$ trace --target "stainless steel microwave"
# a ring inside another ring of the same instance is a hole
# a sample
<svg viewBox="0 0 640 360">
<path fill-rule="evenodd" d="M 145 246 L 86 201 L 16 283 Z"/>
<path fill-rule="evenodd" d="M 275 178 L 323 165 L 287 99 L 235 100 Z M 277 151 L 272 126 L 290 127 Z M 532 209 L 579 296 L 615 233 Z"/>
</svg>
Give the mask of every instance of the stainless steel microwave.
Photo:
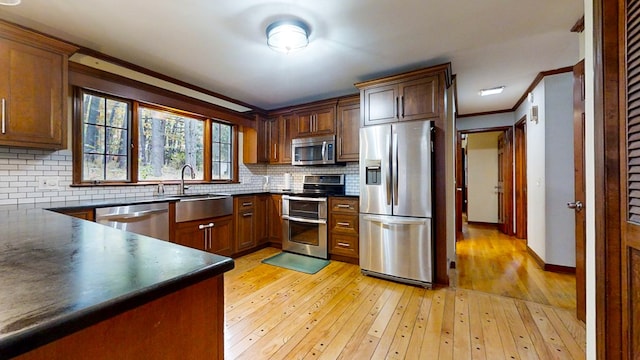
<svg viewBox="0 0 640 360">
<path fill-rule="evenodd" d="M 321 136 L 302 138 L 298 138 L 292 139 L 292 165 L 322 165 L 335 164 L 336 147 L 335 146 L 335 135 L 328 135 L 326 136 Z"/>
</svg>

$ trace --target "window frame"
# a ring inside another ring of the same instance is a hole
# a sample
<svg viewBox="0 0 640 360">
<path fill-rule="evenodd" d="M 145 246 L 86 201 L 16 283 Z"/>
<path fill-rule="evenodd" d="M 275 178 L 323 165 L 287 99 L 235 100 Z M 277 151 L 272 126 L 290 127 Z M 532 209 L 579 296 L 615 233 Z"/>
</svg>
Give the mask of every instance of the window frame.
<svg viewBox="0 0 640 360">
<path fill-rule="evenodd" d="M 197 180 L 185 179 L 185 182 L 193 184 L 230 184 L 239 182 L 238 133 L 238 125 L 225 120 L 201 115 L 188 111 L 162 105 L 149 103 L 83 87 L 75 86 L 73 92 L 73 116 L 72 120 L 73 126 L 72 143 L 73 167 L 72 186 L 104 186 L 133 185 L 151 185 L 160 183 L 167 184 L 178 184 L 181 180 L 164 180 L 140 181 L 138 175 L 138 156 L 133 156 L 139 152 L 139 111 L 141 107 L 173 113 L 178 115 L 185 116 L 204 122 L 203 151 L 203 169 L 204 173 L 203 180 Z M 82 136 L 83 97 L 84 93 L 130 103 L 130 110 L 129 131 L 130 135 L 127 156 L 129 164 L 129 181 L 82 181 L 84 140 Z M 219 123 L 231 127 L 232 144 L 231 153 L 232 159 L 231 163 L 232 169 L 231 179 L 212 179 L 212 123 Z"/>
</svg>

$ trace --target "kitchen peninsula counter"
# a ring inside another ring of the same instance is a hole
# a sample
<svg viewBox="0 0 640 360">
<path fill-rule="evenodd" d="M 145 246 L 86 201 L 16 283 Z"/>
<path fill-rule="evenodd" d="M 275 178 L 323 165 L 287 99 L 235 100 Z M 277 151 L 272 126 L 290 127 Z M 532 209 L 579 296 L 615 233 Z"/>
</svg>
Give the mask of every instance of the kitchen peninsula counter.
<svg viewBox="0 0 640 360">
<path fill-rule="evenodd" d="M 187 358 L 201 350 L 209 358 L 221 358 L 223 351 L 223 273 L 235 267 L 232 259 L 196 250 L 48 211 L 36 205 L 0 207 L 0 309 L 0 360 L 24 354 L 19 359 L 72 358 L 75 345 L 85 359 L 117 358 L 121 355 L 153 358 L 154 354 L 167 355 L 172 351 Z M 202 345 L 192 344 L 197 339 Z"/>
</svg>

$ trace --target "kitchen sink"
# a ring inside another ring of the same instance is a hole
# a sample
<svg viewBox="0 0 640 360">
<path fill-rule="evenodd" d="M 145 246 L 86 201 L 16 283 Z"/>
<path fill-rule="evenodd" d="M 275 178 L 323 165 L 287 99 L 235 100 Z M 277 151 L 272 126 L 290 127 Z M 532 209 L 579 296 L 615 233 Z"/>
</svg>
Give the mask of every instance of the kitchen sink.
<svg viewBox="0 0 640 360">
<path fill-rule="evenodd" d="M 187 194 L 183 195 L 171 196 L 178 199 L 175 205 L 175 222 L 183 222 L 217 217 L 231 215 L 233 211 L 233 199 L 231 195 L 223 194 Z"/>
</svg>

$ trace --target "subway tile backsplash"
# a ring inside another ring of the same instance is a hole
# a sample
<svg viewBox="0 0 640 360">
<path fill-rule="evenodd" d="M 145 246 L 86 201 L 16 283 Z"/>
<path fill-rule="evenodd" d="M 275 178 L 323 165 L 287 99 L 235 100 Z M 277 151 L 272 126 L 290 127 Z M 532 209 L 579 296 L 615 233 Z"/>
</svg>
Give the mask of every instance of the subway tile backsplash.
<svg viewBox="0 0 640 360">
<path fill-rule="evenodd" d="M 85 200 L 99 200 L 115 198 L 153 196 L 156 185 L 110 186 L 100 187 L 71 187 L 72 177 L 72 154 L 70 150 L 51 151 L 8 147 L 0 147 L 0 205 L 10 205 L 30 203 Z M 269 190 L 282 190 L 284 183 L 284 172 L 292 173 L 292 187 L 294 191 L 302 191 L 302 180 L 304 174 L 345 174 L 347 194 L 357 195 L 359 191 L 358 163 L 349 163 L 345 166 L 311 167 L 302 167 L 287 165 L 245 165 L 240 161 L 239 168 L 239 177 L 242 183 L 225 185 L 191 185 L 189 192 L 247 192 L 263 190 L 265 175 L 269 178 Z M 177 194 L 179 185 L 165 185 L 165 194 Z M 44 181 L 58 183 L 54 190 L 43 185 Z"/>
</svg>

